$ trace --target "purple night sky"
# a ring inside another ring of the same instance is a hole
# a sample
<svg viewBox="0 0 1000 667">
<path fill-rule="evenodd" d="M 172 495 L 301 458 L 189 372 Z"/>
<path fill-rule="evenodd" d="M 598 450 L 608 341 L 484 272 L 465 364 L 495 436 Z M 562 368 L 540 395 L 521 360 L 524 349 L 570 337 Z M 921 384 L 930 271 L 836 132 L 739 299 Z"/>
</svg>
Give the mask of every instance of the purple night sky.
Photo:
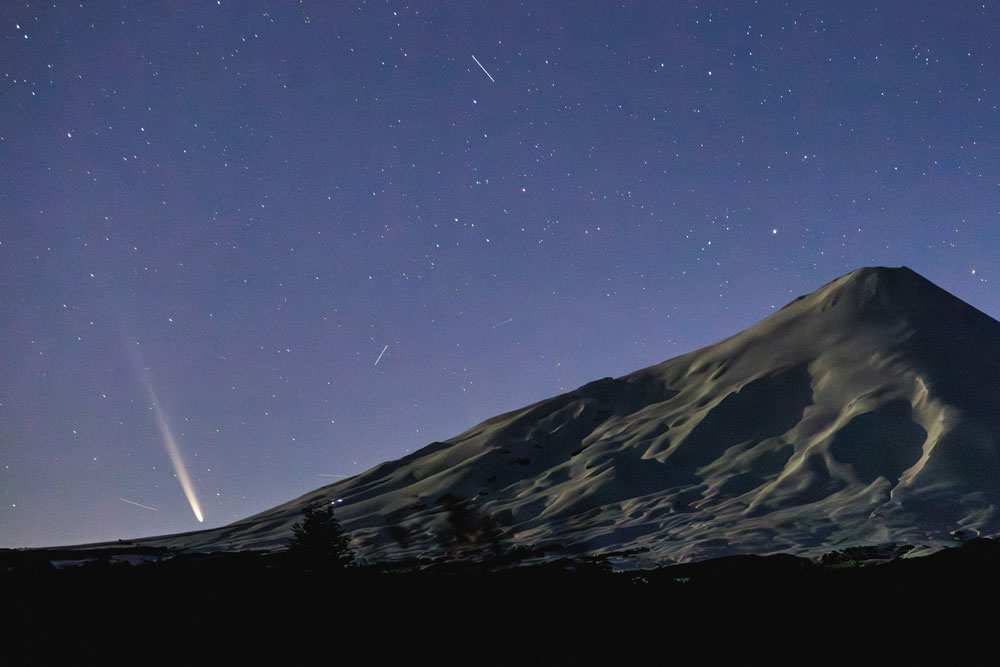
<svg viewBox="0 0 1000 667">
<path fill-rule="evenodd" d="M 124 2 L 3 2 L 0 11 L 0 547 L 55 545 L 177 532 L 229 523 L 471 427 L 477 422 L 606 376 L 619 376 L 716 341 L 751 325 L 791 299 L 861 265 L 906 265 L 992 316 L 1000 316 L 1000 193 L 998 5 L 979 2 L 451 2 Z M 186 463 L 206 521 L 193 515 L 165 445 L 171 435 Z"/>
</svg>

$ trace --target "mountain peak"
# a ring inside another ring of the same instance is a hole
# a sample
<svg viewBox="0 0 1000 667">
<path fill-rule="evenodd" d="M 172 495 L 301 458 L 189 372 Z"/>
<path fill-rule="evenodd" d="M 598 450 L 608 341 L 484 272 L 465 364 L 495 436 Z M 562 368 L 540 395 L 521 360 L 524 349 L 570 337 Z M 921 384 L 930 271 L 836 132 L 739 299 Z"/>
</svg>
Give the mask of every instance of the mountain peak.
<svg viewBox="0 0 1000 667">
<path fill-rule="evenodd" d="M 926 281 L 925 278 L 905 265 L 897 267 L 877 266 L 861 267 L 850 272 L 843 277 L 851 277 L 868 278 L 875 275 L 878 279 L 890 279 L 888 280 L 903 278 L 907 279 L 918 278 Z"/>
<path fill-rule="evenodd" d="M 800 298 L 810 298 L 815 301 L 839 300 L 846 297 L 854 301 L 859 305 L 877 299 L 884 303 L 895 301 L 909 294 L 923 292 L 928 289 L 939 290 L 935 285 L 916 272 L 906 266 L 896 267 L 873 266 L 860 268 L 843 275 L 827 283 L 815 291 Z"/>
<path fill-rule="evenodd" d="M 859 291 L 869 297 L 879 296 L 886 300 L 898 298 L 929 290 L 943 292 L 936 285 L 906 266 L 896 267 L 875 266 L 859 268 L 821 287 L 816 293 L 822 293 L 828 290 L 845 291 Z"/>
<path fill-rule="evenodd" d="M 949 321 L 967 321 L 983 319 L 983 325 L 989 327 L 993 320 L 906 266 L 896 267 L 875 266 L 859 268 L 836 279 L 786 305 L 782 310 L 804 317 L 823 327 L 845 327 L 856 330 L 874 326 L 893 326 L 904 324 L 930 332 L 948 326 Z M 947 336 L 947 328 L 940 332 Z"/>
</svg>

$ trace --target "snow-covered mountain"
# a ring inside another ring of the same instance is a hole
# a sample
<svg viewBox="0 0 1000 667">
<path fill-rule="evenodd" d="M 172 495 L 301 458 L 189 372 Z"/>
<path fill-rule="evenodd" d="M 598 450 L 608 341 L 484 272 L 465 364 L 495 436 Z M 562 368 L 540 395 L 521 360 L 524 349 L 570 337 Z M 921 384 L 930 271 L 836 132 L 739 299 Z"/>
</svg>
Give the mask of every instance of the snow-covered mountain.
<svg viewBox="0 0 1000 667">
<path fill-rule="evenodd" d="M 616 379 L 608 378 L 488 420 L 459 435 L 226 527 L 141 542 L 191 548 L 273 548 L 284 544 L 305 507 L 334 501 L 341 525 L 352 534 L 354 550 L 370 560 L 453 554 L 484 546 L 550 548 L 553 555 L 631 552 L 629 563 L 653 565 L 734 554 L 783 552 L 816 555 L 851 546 L 893 543 L 935 548 L 956 542 L 955 534 L 991 536 L 1000 532 L 1000 323 L 905 268 L 861 268 L 797 299 L 763 321 L 724 341 Z"/>
</svg>

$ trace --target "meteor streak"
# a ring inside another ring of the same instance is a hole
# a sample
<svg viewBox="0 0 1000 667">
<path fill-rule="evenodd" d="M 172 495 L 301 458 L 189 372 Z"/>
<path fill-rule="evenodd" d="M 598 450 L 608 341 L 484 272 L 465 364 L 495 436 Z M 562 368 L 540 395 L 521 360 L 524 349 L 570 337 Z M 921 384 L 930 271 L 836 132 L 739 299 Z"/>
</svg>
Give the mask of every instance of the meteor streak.
<svg viewBox="0 0 1000 667">
<path fill-rule="evenodd" d="M 119 497 L 118 499 L 124 502 L 143 508 L 149 510 L 156 511 L 158 512 L 159 510 L 155 508 L 138 503 L 124 498 Z"/>
<path fill-rule="evenodd" d="M 382 351 L 378 356 L 378 357 L 374 363 L 374 365 L 377 365 L 382 357 L 386 351 L 388 347 L 386 344 Z"/>
<path fill-rule="evenodd" d="M 203 515 L 192 483 L 178 447 L 156 394 L 149 380 L 144 375 L 142 379 L 151 401 L 157 425 L 178 479 L 194 514 L 199 522 L 203 522 Z"/>
<path fill-rule="evenodd" d="M 486 75 L 490 78 L 491 82 L 495 83 L 495 80 L 493 78 L 485 68 L 478 60 L 473 54 L 472 58 L 476 63 L 482 69 Z"/>
</svg>

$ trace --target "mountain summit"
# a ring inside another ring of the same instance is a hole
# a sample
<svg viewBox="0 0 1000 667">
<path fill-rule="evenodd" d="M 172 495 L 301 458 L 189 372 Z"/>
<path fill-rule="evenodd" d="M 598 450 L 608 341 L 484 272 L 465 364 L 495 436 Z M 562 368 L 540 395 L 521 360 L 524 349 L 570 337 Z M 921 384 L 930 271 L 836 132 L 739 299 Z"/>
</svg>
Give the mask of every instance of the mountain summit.
<svg viewBox="0 0 1000 667">
<path fill-rule="evenodd" d="M 488 545 L 545 549 L 551 554 L 628 554 L 634 564 L 664 564 L 734 554 L 787 552 L 812 556 L 847 547 L 891 543 L 937 548 L 956 542 L 955 535 L 1000 534 L 1000 324 L 906 268 L 859 268 L 792 302 L 763 321 L 723 341 L 616 379 L 607 378 L 488 420 L 459 435 L 221 529 L 159 539 L 155 543 L 202 548 L 256 548 L 282 545 L 306 506 L 337 501 L 337 515 L 357 552 L 371 559 L 456 555 Z"/>
</svg>

